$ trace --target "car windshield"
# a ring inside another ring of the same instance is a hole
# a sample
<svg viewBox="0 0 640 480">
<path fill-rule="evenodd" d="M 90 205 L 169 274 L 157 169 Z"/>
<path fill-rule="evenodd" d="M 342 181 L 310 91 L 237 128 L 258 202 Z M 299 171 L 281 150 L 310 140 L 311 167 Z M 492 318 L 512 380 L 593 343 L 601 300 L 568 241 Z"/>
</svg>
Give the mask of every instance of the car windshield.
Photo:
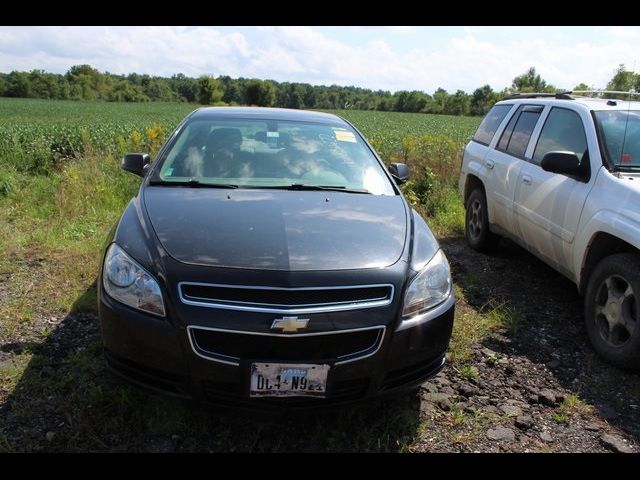
<svg viewBox="0 0 640 480">
<path fill-rule="evenodd" d="M 598 128 L 604 141 L 604 147 L 605 153 L 610 163 L 616 168 L 633 170 L 640 169 L 640 110 L 616 110 L 614 111 L 596 111 L 595 116 Z"/>
<path fill-rule="evenodd" d="M 154 177 L 153 184 L 253 188 L 324 187 L 383 195 L 395 195 L 395 191 L 378 160 L 355 131 L 346 125 L 307 123 L 295 121 L 244 119 L 209 119 L 191 121 L 182 128 L 170 149 L 161 161 L 160 169 Z"/>
</svg>

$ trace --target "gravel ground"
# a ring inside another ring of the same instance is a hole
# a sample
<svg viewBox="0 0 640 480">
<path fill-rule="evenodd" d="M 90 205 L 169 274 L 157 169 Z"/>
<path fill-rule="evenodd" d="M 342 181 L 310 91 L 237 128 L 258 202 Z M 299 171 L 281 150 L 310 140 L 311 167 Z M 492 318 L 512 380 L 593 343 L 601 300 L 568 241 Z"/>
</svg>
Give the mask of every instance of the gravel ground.
<svg viewBox="0 0 640 480">
<path fill-rule="evenodd" d="M 640 452 L 640 375 L 613 368 L 599 359 L 588 344 L 582 321 L 582 301 L 572 283 L 512 243 L 503 240 L 496 254 L 488 256 L 471 251 L 459 237 L 441 241 L 452 266 L 454 279 L 466 299 L 458 302 L 458 308 L 478 310 L 491 302 L 500 302 L 519 318 L 514 330 L 497 332 L 474 346 L 466 364 L 451 364 L 414 393 L 330 414 L 310 415 L 301 431 L 299 420 L 289 419 L 273 422 L 232 414 L 221 414 L 205 408 L 163 398 L 120 383 L 104 371 L 96 316 L 90 314 L 48 315 L 10 335 L 0 335 L 0 451 L 396 451 L 425 452 Z M 16 386 L 8 389 L 11 373 L 28 354 L 31 359 Z M 0 282 L 0 297 L 8 295 Z M 53 332 L 45 337 L 42 333 L 48 328 Z"/>
</svg>

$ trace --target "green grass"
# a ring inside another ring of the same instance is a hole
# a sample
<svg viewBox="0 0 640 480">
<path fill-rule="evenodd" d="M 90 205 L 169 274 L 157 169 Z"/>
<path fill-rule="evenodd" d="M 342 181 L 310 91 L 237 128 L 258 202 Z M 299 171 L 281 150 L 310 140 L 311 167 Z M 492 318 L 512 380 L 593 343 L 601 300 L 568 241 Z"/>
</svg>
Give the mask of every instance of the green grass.
<svg viewBox="0 0 640 480">
<path fill-rule="evenodd" d="M 477 379 L 479 376 L 479 372 L 477 368 L 473 366 L 469 365 L 463 365 L 457 368 L 457 370 L 460 376 L 466 379 L 473 380 Z"/>
<path fill-rule="evenodd" d="M 492 333 L 498 330 L 513 332 L 518 322 L 518 315 L 504 303 L 497 303 L 492 301 L 478 310 L 472 308 L 465 303 L 458 302 L 450 348 L 450 357 L 453 362 L 464 363 L 470 358 L 472 346 L 478 343 Z M 461 289 L 457 286 L 457 298 L 464 299 L 463 295 L 459 293 Z"/>
<path fill-rule="evenodd" d="M 577 416 L 586 417 L 593 413 L 594 407 L 584 402 L 576 394 L 567 394 L 562 402 L 552 415 L 552 419 L 559 424 L 568 424 L 572 418 Z"/>
</svg>

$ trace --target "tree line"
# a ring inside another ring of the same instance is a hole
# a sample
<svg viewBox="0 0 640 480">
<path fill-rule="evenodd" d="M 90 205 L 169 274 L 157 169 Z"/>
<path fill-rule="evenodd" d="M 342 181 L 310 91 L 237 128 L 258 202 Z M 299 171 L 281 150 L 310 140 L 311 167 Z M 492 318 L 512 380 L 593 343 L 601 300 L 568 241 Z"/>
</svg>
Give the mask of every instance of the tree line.
<svg viewBox="0 0 640 480">
<path fill-rule="evenodd" d="M 391 92 L 382 90 L 373 90 L 351 86 L 324 86 L 293 82 L 278 82 L 271 80 L 205 76 L 193 78 L 180 73 L 168 78 L 143 74 L 118 75 L 107 72 L 102 73 L 90 65 L 72 66 L 64 75 L 37 70 L 0 73 L 0 96 L 11 97 L 74 100 L 99 100 L 117 102 L 173 101 L 199 103 L 205 105 L 251 105 L 281 107 L 299 109 L 348 109 L 411 112 L 457 115 L 484 115 L 495 102 L 514 92 L 555 92 L 557 88 L 547 83 L 532 66 L 524 73 L 514 78 L 511 86 L 500 91 L 495 91 L 488 85 L 481 86 L 469 94 L 461 90 L 451 93 L 440 87 L 431 95 L 420 90 Z M 608 85 L 608 89 L 625 90 L 640 88 L 640 75 L 626 70 L 621 64 Z M 582 82 L 574 89 L 587 90 L 587 86 Z"/>
</svg>

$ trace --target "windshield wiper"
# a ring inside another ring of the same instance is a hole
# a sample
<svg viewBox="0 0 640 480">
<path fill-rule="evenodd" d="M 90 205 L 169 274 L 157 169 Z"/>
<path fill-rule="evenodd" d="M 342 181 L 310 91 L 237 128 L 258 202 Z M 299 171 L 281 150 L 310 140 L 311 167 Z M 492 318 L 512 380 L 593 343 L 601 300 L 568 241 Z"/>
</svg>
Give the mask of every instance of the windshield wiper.
<svg viewBox="0 0 640 480">
<path fill-rule="evenodd" d="M 254 188 L 277 189 L 287 190 L 308 191 L 336 191 L 348 193 L 364 194 L 368 194 L 372 193 L 365 189 L 352 189 L 345 186 L 337 186 L 319 185 L 303 184 L 295 183 L 290 185 L 268 186 L 264 186 L 256 187 Z"/>
<path fill-rule="evenodd" d="M 171 181 L 151 180 L 148 184 L 155 186 L 159 185 L 168 186 L 184 186 L 198 188 L 198 187 L 211 188 L 237 189 L 239 185 L 231 184 L 212 183 L 202 182 L 193 178 L 190 179 L 183 181 Z"/>
</svg>

